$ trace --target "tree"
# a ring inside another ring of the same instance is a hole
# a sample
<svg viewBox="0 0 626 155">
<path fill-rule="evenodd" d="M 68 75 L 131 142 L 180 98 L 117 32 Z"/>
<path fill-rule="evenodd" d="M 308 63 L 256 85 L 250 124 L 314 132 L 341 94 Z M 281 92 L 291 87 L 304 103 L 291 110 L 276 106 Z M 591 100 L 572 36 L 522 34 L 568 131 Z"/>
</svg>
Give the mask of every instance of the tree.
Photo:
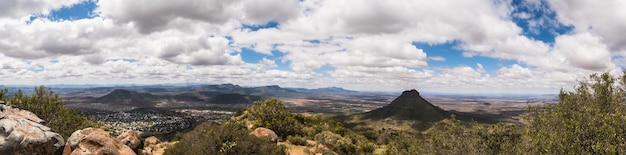
<svg viewBox="0 0 626 155">
<path fill-rule="evenodd" d="M 74 131 L 89 127 L 99 126 L 98 125 L 81 114 L 73 110 L 65 108 L 62 100 L 60 99 L 58 94 L 42 86 L 35 88 L 31 96 L 24 94 L 22 90 L 18 90 L 16 94 L 9 98 L 5 96 L 8 91 L 5 89 L 0 91 L 0 100 L 5 101 L 6 104 L 14 107 L 27 110 L 32 112 L 42 119 L 46 121 L 46 126 L 50 127 L 53 131 L 57 132 L 64 137 L 69 137 Z"/>
<path fill-rule="evenodd" d="M 526 127 L 523 134 L 523 146 L 533 154 L 622 154 L 626 153 L 626 105 L 625 98 L 626 74 L 616 79 L 608 73 L 599 74 L 591 74 L 589 81 L 584 81 L 571 92 L 561 90 L 559 97 L 559 103 L 546 105 L 543 107 L 532 107 L 528 109 L 526 119 L 530 122 Z"/>
<path fill-rule="evenodd" d="M 284 104 L 275 98 L 270 100 L 254 102 L 254 105 L 248 108 L 246 112 L 246 116 L 249 120 L 253 122 L 254 128 L 259 127 L 264 127 L 272 130 L 276 132 L 278 136 L 284 139 L 289 135 L 302 135 L 303 121 L 302 116 L 292 113 L 285 108 Z"/>
</svg>

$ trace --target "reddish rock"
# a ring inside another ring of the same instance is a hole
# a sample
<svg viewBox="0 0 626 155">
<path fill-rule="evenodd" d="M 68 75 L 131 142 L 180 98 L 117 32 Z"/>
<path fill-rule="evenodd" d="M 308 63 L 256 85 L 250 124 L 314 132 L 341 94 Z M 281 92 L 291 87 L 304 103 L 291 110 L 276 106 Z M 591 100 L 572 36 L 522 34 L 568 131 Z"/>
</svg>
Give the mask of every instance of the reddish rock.
<svg viewBox="0 0 626 155">
<path fill-rule="evenodd" d="M 75 155 L 92 154 L 123 155 L 136 155 L 136 153 L 129 147 L 125 145 L 120 141 L 114 138 L 108 133 L 101 129 L 90 128 L 86 128 L 86 129 L 75 131 L 68 139 L 62 155 Z"/>
<path fill-rule="evenodd" d="M 157 138 L 153 136 L 149 137 L 144 140 L 144 147 L 142 151 L 142 155 L 163 155 L 167 147 L 171 146 L 176 143 L 174 142 L 162 142 Z"/>
<path fill-rule="evenodd" d="M 117 139 L 127 146 L 131 148 L 133 150 L 137 150 L 141 144 L 141 140 L 140 138 L 141 132 L 139 131 L 132 130 L 128 130 L 117 136 Z"/>
<path fill-rule="evenodd" d="M 255 136 L 259 138 L 262 138 L 270 140 L 272 142 L 276 142 L 278 141 L 278 137 L 276 133 L 273 130 L 261 127 L 258 127 L 252 132 L 250 134 Z"/>
</svg>

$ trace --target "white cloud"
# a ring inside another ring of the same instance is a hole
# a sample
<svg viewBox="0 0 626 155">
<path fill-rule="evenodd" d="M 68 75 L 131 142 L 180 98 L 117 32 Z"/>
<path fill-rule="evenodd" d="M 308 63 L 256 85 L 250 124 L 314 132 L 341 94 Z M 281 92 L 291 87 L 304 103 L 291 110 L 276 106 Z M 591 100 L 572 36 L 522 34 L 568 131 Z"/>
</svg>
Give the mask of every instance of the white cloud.
<svg viewBox="0 0 626 155">
<path fill-rule="evenodd" d="M 86 0 L 57 0 L 51 1 L 43 0 L 45 1 L 37 0 L 4 0 L 0 2 L 0 18 L 6 17 L 9 18 L 21 19 L 25 20 L 34 15 L 47 15 L 50 11 L 58 9 L 64 7 L 68 7 L 74 4 L 79 3 Z"/>
<path fill-rule="evenodd" d="M 590 1 L 582 0 L 549 0 L 550 4 L 557 11 L 559 21 L 565 24 L 574 26 L 576 32 L 590 32 L 601 37 L 606 45 L 608 45 L 611 51 L 626 51 L 626 38 L 622 35 L 626 30 L 626 8 L 626 1 L 618 0 Z"/>
<path fill-rule="evenodd" d="M 430 56 L 432 57 L 428 57 L 428 59 L 436 61 L 446 61 L 446 58 L 441 56 Z"/>
<path fill-rule="evenodd" d="M 203 65 L 221 65 L 242 64 L 243 62 L 238 54 L 231 54 L 233 50 L 228 45 L 229 41 L 223 37 L 201 37 L 197 38 L 160 38 L 164 40 L 157 41 L 162 44 L 157 48 L 160 53 L 160 57 L 169 61 L 180 64 Z"/>
<path fill-rule="evenodd" d="M 511 18 L 528 19 L 532 27 L 555 25 L 543 19 L 533 19 L 530 12 L 515 12 L 509 1 L 471 0 L 466 1 L 394 0 L 382 2 L 370 0 L 262 0 L 205 1 L 191 0 L 176 1 L 156 0 L 97 0 L 96 17 L 71 21 L 51 21 L 39 18 L 27 24 L 28 17 L 48 13 L 52 10 L 82 2 L 78 0 L 50 1 L 9 1 L 0 2 L 0 50 L 0 78 L 12 83 L 62 83 L 68 81 L 78 83 L 108 82 L 121 83 L 159 83 L 182 82 L 233 83 L 244 85 L 278 84 L 297 87 L 342 86 L 354 89 L 389 90 L 420 88 L 434 90 L 473 90 L 478 89 L 507 91 L 507 89 L 550 91 L 569 85 L 592 72 L 620 70 L 614 57 L 620 53 L 626 54 L 626 41 L 620 34 L 625 31 L 624 1 L 589 1 L 578 3 L 574 1 L 549 1 L 561 23 L 574 25 L 576 31 L 556 37 L 554 43 L 547 43 L 524 36 L 525 32 Z M 455 58 L 427 55 L 425 50 L 412 46 L 415 42 L 431 45 L 455 42 L 466 57 L 477 56 L 514 61 L 518 63 L 495 70 L 486 70 L 488 62 L 447 67 L 429 65 L 427 60 L 457 63 Z M 266 57 L 257 62 L 244 62 L 241 57 L 241 48 L 250 48 Z M 279 22 L 279 27 L 254 31 L 243 28 L 242 24 L 261 25 L 271 21 Z M 315 71 L 323 66 L 335 68 L 322 74 Z M 289 70 L 279 70 L 278 62 L 289 65 Z M 543 4 L 539 1 L 524 1 L 529 6 Z"/>
<path fill-rule="evenodd" d="M 130 23 L 137 27 L 141 33 L 149 33 L 166 29 L 173 21 L 187 19 L 219 24 L 225 23 L 238 14 L 236 6 L 231 5 L 238 1 L 217 1 L 213 0 L 203 1 L 180 1 L 158 0 L 135 0 L 131 1 L 121 0 L 104 0 L 102 1 L 98 1 L 98 14 L 105 18 L 114 19 L 115 22 L 122 23 Z"/>
<path fill-rule="evenodd" d="M 557 37 L 555 43 L 554 47 L 553 52 L 561 53 L 564 57 L 566 63 L 572 66 L 584 69 L 596 71 L 604 71 L 612 67 L 611 56 L 609 51 L 606 46 L 601 42 L 600 38 L 593 36 L 588 33 L 581 33 L 583 34 L 567 35 Z"/>
</svg>

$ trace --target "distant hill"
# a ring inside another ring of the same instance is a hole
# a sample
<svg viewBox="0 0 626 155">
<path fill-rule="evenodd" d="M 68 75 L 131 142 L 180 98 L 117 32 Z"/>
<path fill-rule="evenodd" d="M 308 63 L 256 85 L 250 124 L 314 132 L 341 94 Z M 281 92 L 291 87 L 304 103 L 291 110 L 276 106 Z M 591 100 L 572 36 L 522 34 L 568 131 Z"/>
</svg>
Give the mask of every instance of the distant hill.
<svg viewBox="0 0 626 155">
<path fill-rule="evenodd" d="M 224 93 L 226 94 L 221 94 L 214 97 L 209 101 L 209 103 L 220 104 L 248 104 L 253 102 L 249 100 L 246 95 L 239 94 L 235 93 Z"/>
<path fill-rule="evenodd" d="M 383 107 L 367 112 L 339 118 L 345 121 L 350 126 L 357 128 L 393 128 L 401 130 L 408 130 L 415 129 L 420 130 L 429 128 L 434 123 L 449 117 L 449 112 L 445 111 L 439 107 L 435 106 L 420 96 L 419 92 L 415 90 L 406 90 L 399 97 L 395 99 L 389 104 Z"/>
<path fill-rule="evenodd" d="M 162 98 L 161 97 L 156 95 L 153 95 L 149 93 L 142 93 L 134 91 L 123 89 L 115 89 L 110 93 L 104 96 L 100 97 L 94 99 L 93 102 L 98 103 L 115 104 L 132 105 L 142 107 L 146 107 L 153 106 L 155 102 Z"/>
<path fill-rule="evenodd" d="M 290 89 L 300 93 L 304 93 L 323 94 L 334 94 L 339 95 L 352 94 L 356 94 L 360 92 L 349 90 L 348 90 L 338 87 L 327 87 L 325 88 L 310 89 L 300 88 L 288 88 Z"/>
</svg>

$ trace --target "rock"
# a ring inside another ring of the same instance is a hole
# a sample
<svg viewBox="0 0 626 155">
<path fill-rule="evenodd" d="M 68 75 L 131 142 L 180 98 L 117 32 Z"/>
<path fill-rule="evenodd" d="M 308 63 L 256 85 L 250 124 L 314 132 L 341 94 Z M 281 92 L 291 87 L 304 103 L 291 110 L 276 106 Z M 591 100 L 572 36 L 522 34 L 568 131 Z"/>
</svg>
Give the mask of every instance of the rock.
<svg viewBox="0 0 626 155">
<path fill-rule="evenodd" d="M 162 142 L 157 138 L 153 136 L 149 137 L 144 140 L 144 147 L 142 151 L 142 155 L 163 155 L 165 151 L 166 148 L 176 143 L 174 142 Z"/>
<path fill-rule="evenodd" d="M 272 142 L 276 142 L 278 141 L 278 137 L 276 133 L 273 130 L 261 127 L 258 127 L 252 132 L 250 134 L 255 136 L 259 138 L 262 138 L 270 140 Z"/>
<path fill-rule="evenodd" d="M 131 148 L 133 150 L 137 150 L 141 144 L 141 142 L 140 138 L 141 132 L 139 131 L 132 130 L 128 130 L 117 136 L 117 139 L 127 146 Z"/>
<path fill-rule="evenodd" d="M 120 141 L 114 138 L 107 132 L 101 129 L 93 128 L 88 128 L 76 131 L 68 138 L 67 143 L 63 151 L 63 155 L 76 155 L 91 154 L 124 155 L 136 155 L 136 153 L 129 147 L 125 145 Z"/>
<path fill-rule="evenodd" d="M 45 122 L 44 121 L 31 112 L 26 110 L 23 110 L 2 104 L 0 104 L 0 154 L 53 154 L 64 145 L 64 140 L 58 133 L 52 132 L 50 128 L 41 124 Z"/>
</svg>

